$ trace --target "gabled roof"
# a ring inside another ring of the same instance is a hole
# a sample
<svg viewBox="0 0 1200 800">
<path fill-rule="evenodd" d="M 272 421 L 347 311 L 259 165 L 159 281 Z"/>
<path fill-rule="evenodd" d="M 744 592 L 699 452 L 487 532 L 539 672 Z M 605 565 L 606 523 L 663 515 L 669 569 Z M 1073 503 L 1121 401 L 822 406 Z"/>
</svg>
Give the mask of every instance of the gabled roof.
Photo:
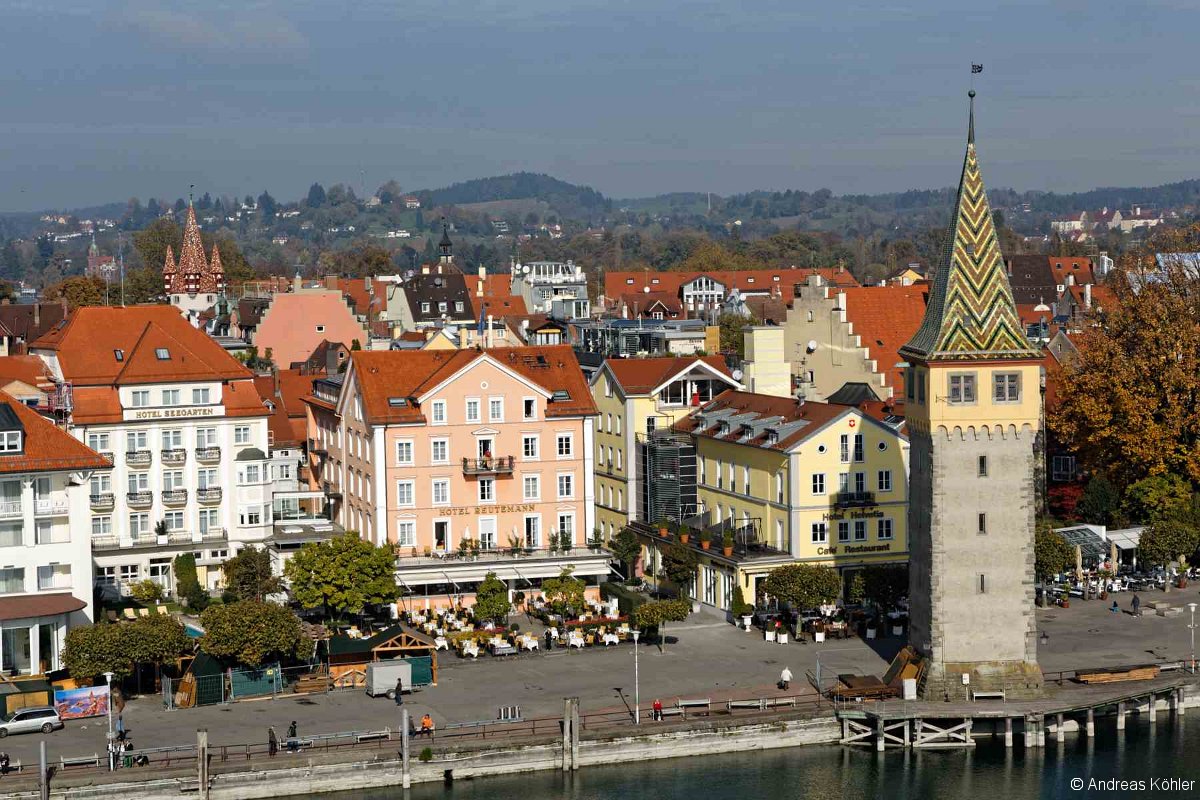
<svg viewBox="0 0 1200 800">
<path fill-rule="evenodd" d="M 164 304 L 125 307 L 82 307 L 73 311 L 66 321 L 31 344 L 31 349 L 56 351 L 64 379 L 76 385 L 116 385 L 122 383 L 177 382 L 192 380 L 231 380 L 249 378 L 250 373 L 209 336 L 188 323 L 176 308 Z M 172 356 L 165 360 L 157 359 L 156 350 L 165 346 Z"/>
<path fill-rule="evenodd" d="M 462 274 L 450 272 L 415 275 L 405 281 L 403 285 L 405 298 L 413 319 L 418 322 L 435 321 L 441 319 L 443 313 L 454 319 L 459 319 L 470 313 L 471 306 Z M 463 303 L 463 311 L 456 311 L 454 305 L 457 301 Z M 447 303 L 446 311 L 440 311 L 437 305 L 441 302 Z M 423 311 L 421 307 L 422 303 L 429 303 L 429 311 Z"/>
<path fill-rule="evenodd" d="M 0 391 L 0 407 L 16 418 L 24 432 L 23 452 L 16 454 L 0 454 L 0 473 L 7 474 L 26 472 L 106 469 L 112 466 L 111 461 L 92 450 L 84 444 L 6 393 Z"/>
<path fill-rule="evenodd" d="M 33 341 L 52 329 L 66 317 L 65 304 L 58 302 L 31 304 L 0 304 L 0 324 L 18 340 L 28 342 Z"/>
<path fill-rule="evenodd" d="M 524 316 L 528 314 L 527 306 L 522 296 L 507 294 L 507 288 L 503 294 L 487 295 L 481 297 L 471 296 L 469 306 L 473 318 L 477 320 L 482 309 L 484 316 L 490 314 L 497 318 L 515 315 Z"/>
<path fill-rule="evenodd" d="M 691 368 L 701 362 L 707 367 L 728 379 L 731 385 L 738 384 L 731 376 L 723 357 L 719 355 L 705 356 L 607 359 L 602 370 L 608 370 L 626 397 L 650 394 L 669 380 Z"/>
<path fill-rule="evenodd" d="M 924 285 L 890 285 L 886 286 L 860 287 L 841 290 L 845 296 L 845 315 L 863 347 L 867 348 L 870 358 L 876 362 L 876 371 L 886 377 L 886 385 L 893 389 L 895 398 L 904 396 L 903 378 L 904 369 L 895 365 L 903 361 L 899 348 L 917 332 L 925 315 L 928 287 Z"/>
<path fill-rule="evenodd" d="M 473 349 L 435 350 L 354 351 L 351 355 L 351 369 L 362 399 L 364 414 L 370 424 L 419 424 L 427 421 L 418 399 L 481 359 L 486 359 L 538 386 L 550 397 L 557 391 L 567 392 L 567 400 L 550 400 L 545 414 L 549 417 L 592 415 L 597 413 L 590 391 L 572 347 L 562 346 L 515 347 L 485 351 Z M 393 398 L 404 399 L 403 406 L 388 402 Z"/>
<path fill-rule="evenodd" d="M 39 356 L 23 355 L 0 357 L 0 380 L 7 381 L 19 381 L 35 388 L 48 386 L 51 382 L 47 372 L 46 364 Z"/>
<path fill-rule="evenodd" d="M 983 359 L 1038 358 L 1025 337 L 1017 316 L 976 154 L 972 89 L 967 146 L 955 208 L 942 257 L 935 274 L 925 317 L 919 330 L 900 352 L 907 358 L 929 361 L 949 361 Z"/>
<path fill-rule="evenodd" d="M 1047 261 L 1050 269 L 1055 277 L 1057 284 L 1064 285 L 1068 283 L 1068 278 L 1073 277 L 1076 285 L 1095 283 L 1092 262 L 1089 257 L 1070 257 L 1048 256 Z"/>
</svg>

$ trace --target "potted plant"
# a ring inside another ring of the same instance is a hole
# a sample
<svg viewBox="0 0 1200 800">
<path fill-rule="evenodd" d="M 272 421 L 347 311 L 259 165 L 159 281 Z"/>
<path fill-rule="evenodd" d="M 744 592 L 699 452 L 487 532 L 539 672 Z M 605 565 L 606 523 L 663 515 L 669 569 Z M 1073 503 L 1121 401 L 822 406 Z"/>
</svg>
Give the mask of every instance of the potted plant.
<svg viewBox="0 0 1200 800">
<path fill-rule="evenodd" d="M 679 531 L 679 540 L 681 544 L 688 544 L 690 537 L 691 530 L 687 527 L 681 527 Z"/>
<path fill-rule="evenodd" d="M 154 528 L 154 532 L 156 537 L 156 543 L 162 545 L 167 543 L 168 531 L 165 519 L 164 519 L 157 522 Z"/>
<path fill-rule="evenodd" d="M 659 535 L 662 539 L 667 539 L 669 535 L 669 523 L 667 519 L 663 518 L 658 521 L 657 524 Z"/>
<path fill-rule="evenodd" d="M 470 545 L 470 540 L 465 537 L 460 540 L 457 550 L 458 550 L 458 554 L 461 559 L 465 559 L 469 551 Z"/>
<path fill-rule="evenodd" d="M 734 537 L 732 532 L 727 531 L 723 534 L 722 538 L 723 552 L 724 556 L 729 557 L 733 555 Z"/>
<path fill-rule="evenodd" d="M 593 532 L 591 537 L 588 542 L 589 549 L 594 552 L 598 552 L 602 546 L 602 535 L 599 529 L 593 530 Z"/>
<path fill-rule="evenodd" d="M 432 553 L 432 548 L 428 545 L 423 548 L 423 554 L 426 558 L 431 557 Z"/>
<path fill-rule="evenodd" d="M 472 539 L 470 542 L 470 549 L 471 555 L 473 560 L 478 560 L 480 552 L 480 542 L 476 539 Z"/>
<path fill-rule="evenodd" d="M 511 555 L 515 556 L 520 554 L 521 548 L 521 541 L 516 534 L 510 534 L 507 539 L 508 543 L 508 548 Z"/>
<path fill-rule="evenodd" d="M 710 549 L 712 538 L 712 533 L 706 530 L 701 532 L 700 537 L 700 543 L 702 550 L 706 551 Z"/>
</svg>

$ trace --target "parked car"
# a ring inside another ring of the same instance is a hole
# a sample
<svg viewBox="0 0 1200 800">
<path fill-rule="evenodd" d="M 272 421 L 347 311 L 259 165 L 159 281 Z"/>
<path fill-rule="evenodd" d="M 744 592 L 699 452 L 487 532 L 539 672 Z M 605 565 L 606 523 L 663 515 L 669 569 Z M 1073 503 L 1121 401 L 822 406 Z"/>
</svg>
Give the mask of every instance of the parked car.
<svg viewBox="0 0 1200 800">
<path fill-rule="evenodd" d="M 18 710 L 0 720 L 0 738 L 13 734 L 37 732 L 50 733 L 55 730 L 62 729 L 64 725 L 56 709 L 52 707 L 29 707 Z"/>
</svg>

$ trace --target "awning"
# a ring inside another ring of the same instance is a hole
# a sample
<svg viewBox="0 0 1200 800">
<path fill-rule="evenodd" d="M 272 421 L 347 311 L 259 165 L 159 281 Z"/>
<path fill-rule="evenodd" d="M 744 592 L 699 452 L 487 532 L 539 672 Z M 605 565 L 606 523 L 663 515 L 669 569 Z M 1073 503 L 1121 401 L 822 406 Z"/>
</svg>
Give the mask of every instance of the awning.
<svg viewBox="0 0 1200 800">
<path fill-rule="evenodd" d="M 1116 544 L 1119 550 L 1126 551 L 1137 549 L 1140 541 L 1140 537 L 1145 527 L 1140 526 L 1137 527 L 1107 531 L 1109 541 Z"/>
<path fill-rule="evenodd" d="M 66 614 L 84 609 L 88 604 L 68 593 L 40 594 L 0 598 L 0 621 Z"/>
</svg>

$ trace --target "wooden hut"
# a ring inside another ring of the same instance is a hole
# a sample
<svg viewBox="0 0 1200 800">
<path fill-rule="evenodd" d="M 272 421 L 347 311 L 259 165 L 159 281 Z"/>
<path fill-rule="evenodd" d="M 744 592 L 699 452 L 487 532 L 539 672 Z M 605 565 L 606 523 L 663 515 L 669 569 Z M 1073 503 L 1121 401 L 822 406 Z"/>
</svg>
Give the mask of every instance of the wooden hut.
<svg viewBox="0 0 1200 800">
<path fill-rule="evenodd" d="M 400 625 L 394 625 L 369 637 L 354 637 L 344 634 L 332 635 L 327 641 L 330 675 L 333 685 L 340 688 L 365 686 L 365 672 L 367 663 L 398 658 L 403 658 L 413 665 L 413 681 L 415 685 L 437 684 L 437 663 L 436 648 L 432 639 Z"/>
</svg>

